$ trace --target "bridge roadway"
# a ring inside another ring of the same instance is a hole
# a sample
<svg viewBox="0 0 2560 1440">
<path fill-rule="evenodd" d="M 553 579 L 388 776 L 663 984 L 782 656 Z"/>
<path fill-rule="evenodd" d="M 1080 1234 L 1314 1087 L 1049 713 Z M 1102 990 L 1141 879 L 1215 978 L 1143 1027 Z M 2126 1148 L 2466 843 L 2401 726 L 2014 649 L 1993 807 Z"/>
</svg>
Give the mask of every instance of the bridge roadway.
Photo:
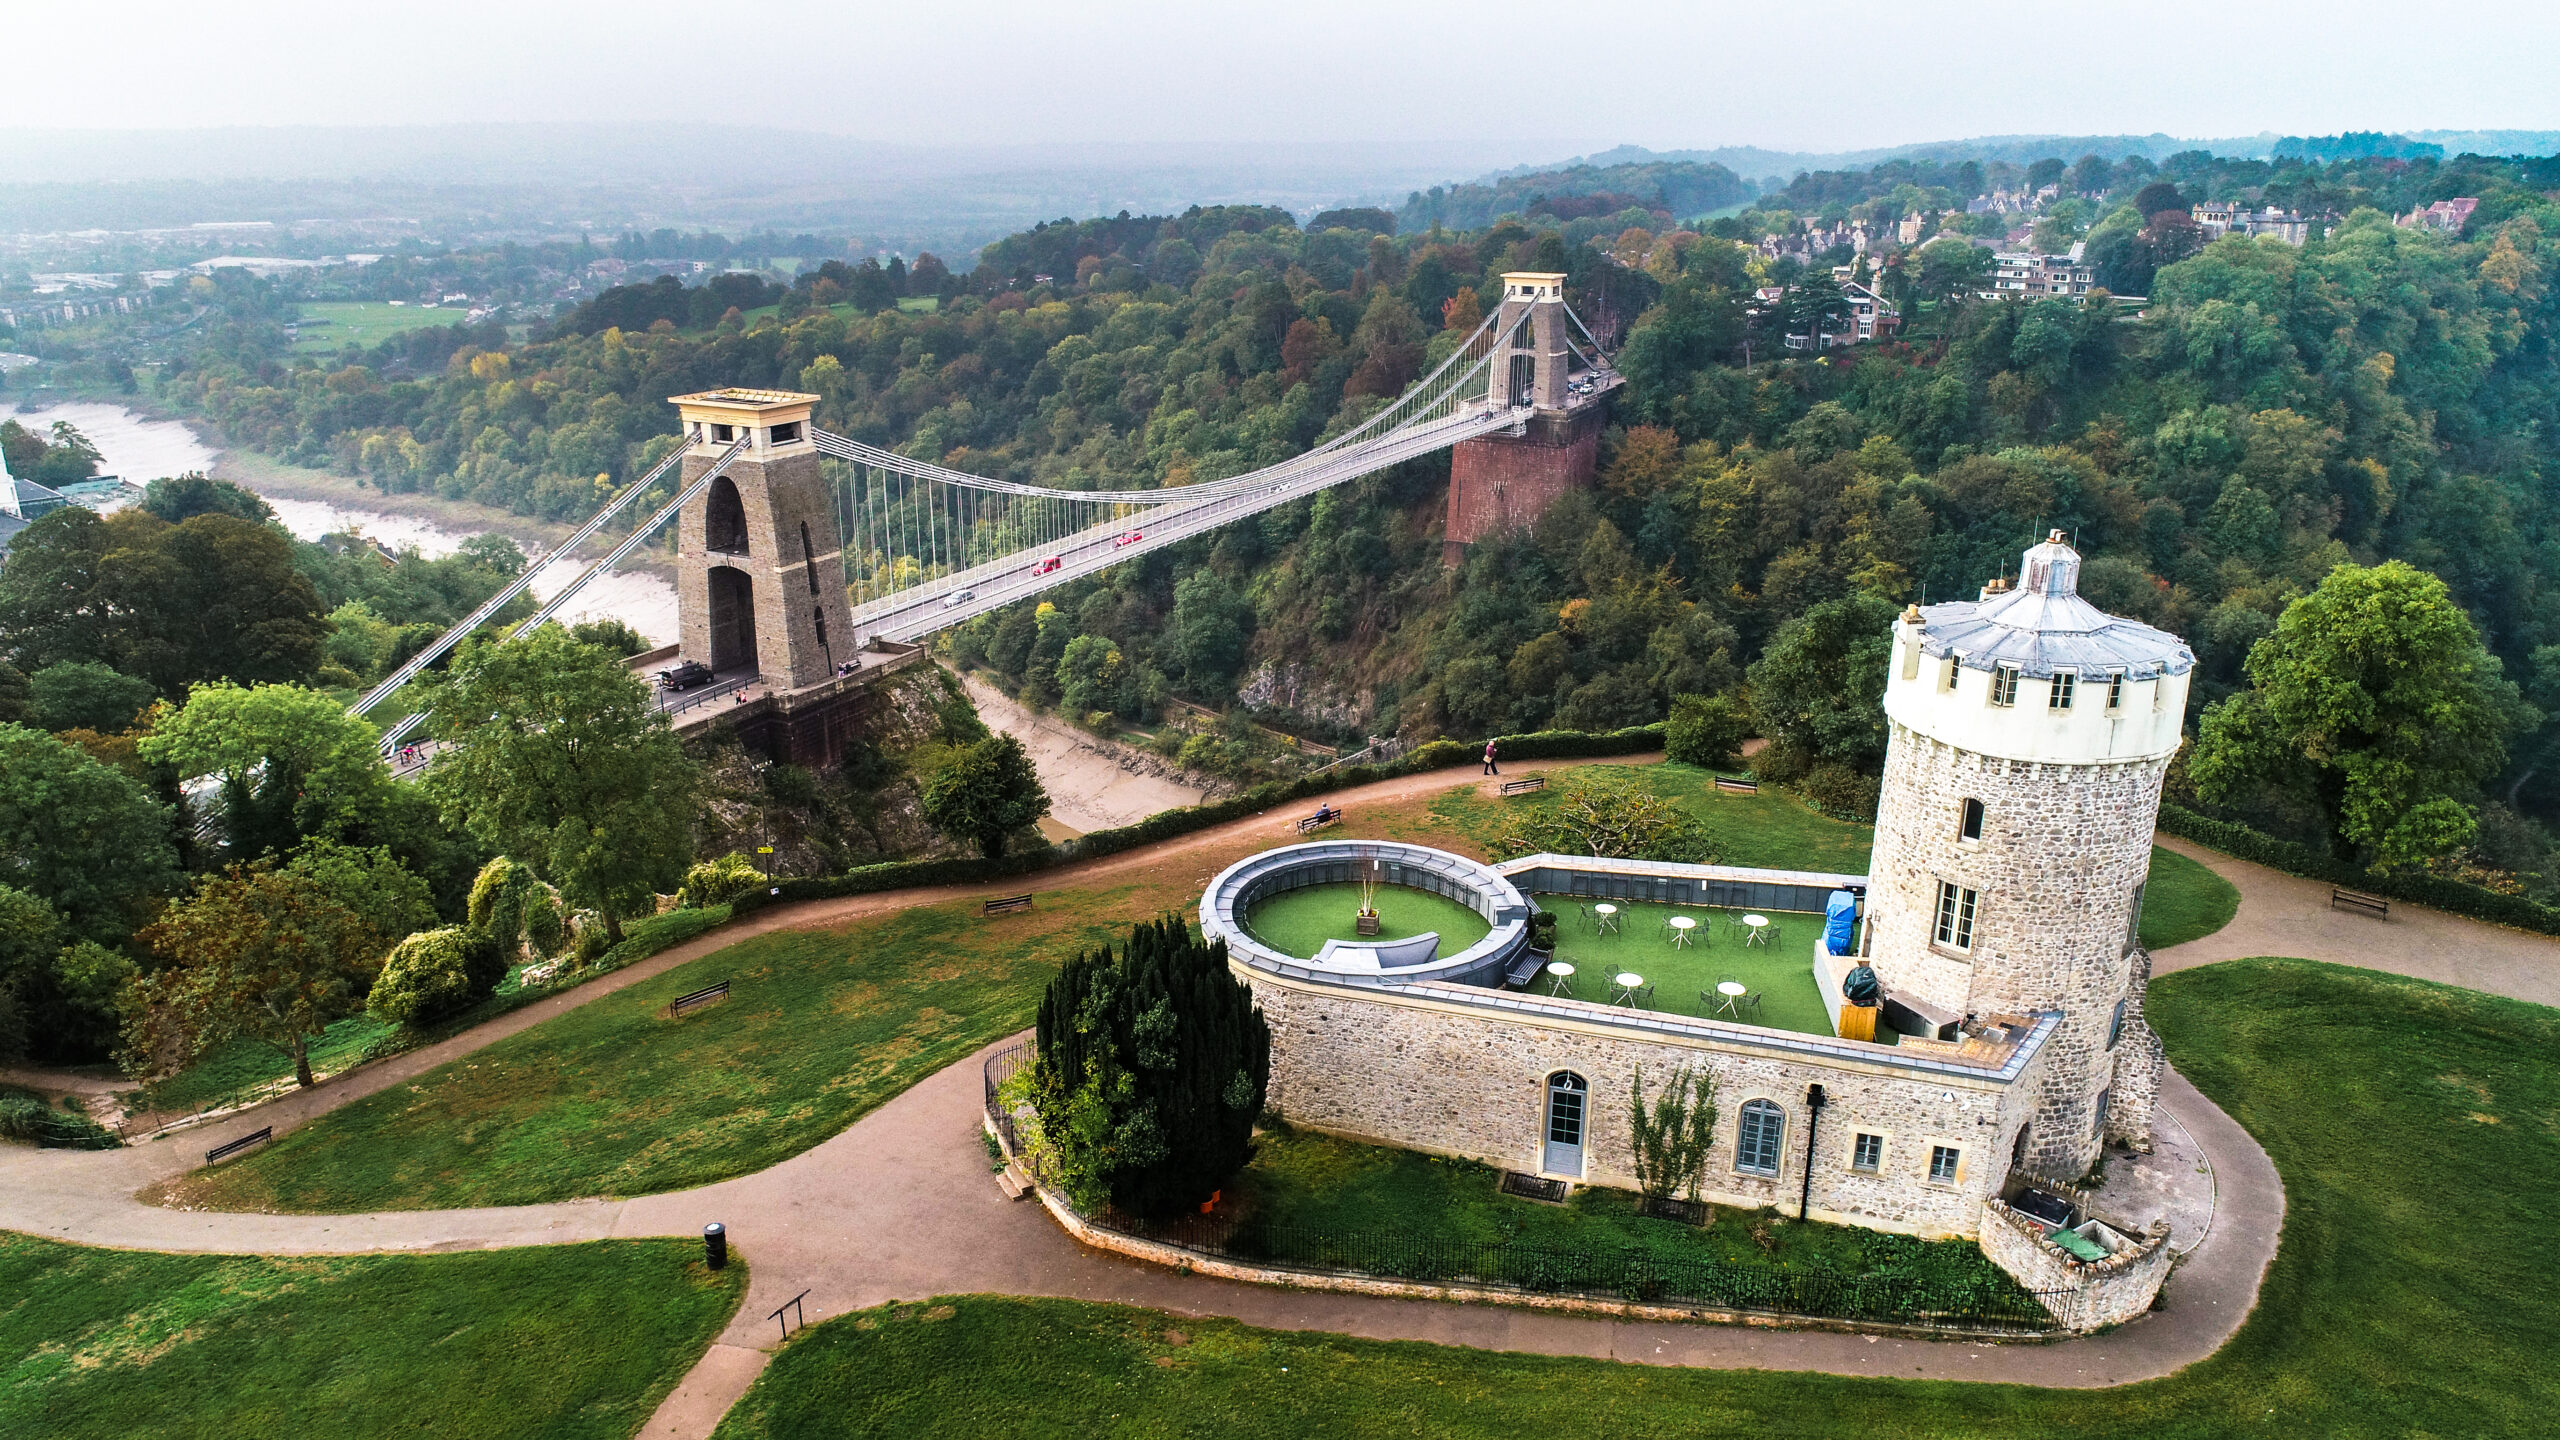
<svg viewBox="0 0 2560 1440">
<path fill-rule="evenodd" d="M 1183 504 L 1167 505 L 1077 531 L 1054 547 L 1014 554 L 914 586 L 853 608 L 856 634 L 910 642 L 1060 585 L 1357 477 L 1526 422 L 1529 407 L 1502 408 L 1483 401 L 1441 420 L 1395 431 L 1359 446 L 1320 456 L 1301 470 L 1274 477 L 1270 484 Z"/>
</svg>

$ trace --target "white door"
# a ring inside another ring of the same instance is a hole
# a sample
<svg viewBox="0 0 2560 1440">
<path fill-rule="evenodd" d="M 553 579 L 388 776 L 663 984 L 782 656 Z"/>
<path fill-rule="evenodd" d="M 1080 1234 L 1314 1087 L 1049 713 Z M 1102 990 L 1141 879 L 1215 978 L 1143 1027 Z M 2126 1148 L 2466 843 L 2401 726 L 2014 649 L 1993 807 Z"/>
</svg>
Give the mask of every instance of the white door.
<svg viewBox="0 0 2560 1440">
<path fill-rule="evenodd" d="M 1547 1089 L 1546 1126 L 1543 1167 L 1545 1173 L 1579 1178 L 1583 1173 L 1583 1147 L 1587 1116 L 1587 1083 L 1573 1072 L 1560 1072 L 1550 1078 Z"/>
</svg>

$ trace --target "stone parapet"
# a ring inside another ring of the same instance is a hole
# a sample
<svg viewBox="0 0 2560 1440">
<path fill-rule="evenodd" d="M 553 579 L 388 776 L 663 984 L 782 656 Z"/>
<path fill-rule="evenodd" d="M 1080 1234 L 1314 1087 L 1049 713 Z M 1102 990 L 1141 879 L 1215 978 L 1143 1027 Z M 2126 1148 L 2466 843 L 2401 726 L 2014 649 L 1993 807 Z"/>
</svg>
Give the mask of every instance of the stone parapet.
<svg viewBox="0 0 2560 1440">
<path fill-rule="evenodd" d="M 2068 1331 L 2085 1333 L 2129 1321 L 2150 1309 L 2175 1260 L 2167 1244 L 2171 1228 L 2165 1220 L 2155 1221 L 2141 1237 L 2124 1236 L 2110 1228 L 2100 1229 L 2098 1241 L 2113 1252 L 2100 1261 L 2081 1260 L 2051 1240 L 2046 1225 L 1994 1198 L 1985 1205 L 1979 1241 L 1985 1254 L 2027 1289 L 2037 1294 Z"/>
</svg>

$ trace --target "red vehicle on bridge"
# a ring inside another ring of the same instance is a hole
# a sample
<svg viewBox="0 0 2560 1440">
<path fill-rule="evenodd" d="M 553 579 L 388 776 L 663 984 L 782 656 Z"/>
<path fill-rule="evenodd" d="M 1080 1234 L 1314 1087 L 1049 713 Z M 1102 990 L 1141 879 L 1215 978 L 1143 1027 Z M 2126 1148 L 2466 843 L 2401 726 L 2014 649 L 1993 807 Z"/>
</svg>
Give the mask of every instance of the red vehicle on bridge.
<svg viewBox="0 0 2560 1440">
<path fill-rule="evenodd" d="M 1116 537 L 1114 541 L 1115 548 L 1120 548 L 1139 543 L 1143 538 L 1142 532 L 1134 530 Z"/>
<path fill-rule="evenodd" d="M 1035 566 L 1032 573 L 1036 575 L 1045 575 L 1058 571 L 1062 563 L 1061 558 L 1053 556 L 1044 559 Z"/>
</svg>

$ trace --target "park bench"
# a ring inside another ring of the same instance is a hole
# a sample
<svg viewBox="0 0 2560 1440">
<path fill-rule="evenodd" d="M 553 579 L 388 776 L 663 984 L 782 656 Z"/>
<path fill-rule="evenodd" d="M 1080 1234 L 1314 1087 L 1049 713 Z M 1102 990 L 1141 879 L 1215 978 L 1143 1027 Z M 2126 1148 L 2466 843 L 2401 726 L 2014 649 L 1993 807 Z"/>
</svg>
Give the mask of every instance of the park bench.
<svg viewBox="0 0 2560 1440">
<path fill-rule="evenodd" d="M 270 1140 L 273 1132 L 271 1127 L 265 1127 L 218 1146 L 206 1152 L 206 1162 L 210 1164 Z"/>
<path fill-rule="evenodd" d="M 1751 795 L 1756 795 L 1759 787 L 1755 781 L 1717 777 L 1714 781 L 1714 787 L 1718 792 Z"/>
<path fill-rule="evenodd" d="M 2385 897 L 2333 886 L 2330 904 L 2333 909 L 2344 909 L 2381 918 L 2388 918 L 2389 902 Z"/>
<path fill-rule="evenodd" d="M 1296 822 L 1296 832 L 1301 835 L 1311 835 L 1322 829 L 1339 823 L 1344 819 L 1346 812 L 1342 810 L 1333 810 L 1329 815 L 1304 817 Z"/>
<path fill-rule="evenodd" d="M 668 1018 L 673 1019 L 690 1009 L 727 998 L 730 990 L 730 982 L 724 980 L 713 985 L 678 997 L 670 1002 L 667 1009 Z"/>
<path fill-rule="evenodd" d="M 1552 953 L 1525 948 L 1519 957 L 1505 971 L 1505 983 L 1512 988 L 1524 988 L 1532 982 L 1545 964 L 1553 958 Z"/>
<path fill-rule="evenodd" d="M 1548 778 L 1542 774 L 1518 779 L 1502 781 L 1498 791 L 1503 798 L 1544 790 Z"/>
<path fill-rule="evenodd" d="M 982 914 L 987 917 L 1030 910 L 1033 906 L 1033 896 L 1030 892 L 1013 896 L 991 899 L 984 903 Z"/>
</svg>

